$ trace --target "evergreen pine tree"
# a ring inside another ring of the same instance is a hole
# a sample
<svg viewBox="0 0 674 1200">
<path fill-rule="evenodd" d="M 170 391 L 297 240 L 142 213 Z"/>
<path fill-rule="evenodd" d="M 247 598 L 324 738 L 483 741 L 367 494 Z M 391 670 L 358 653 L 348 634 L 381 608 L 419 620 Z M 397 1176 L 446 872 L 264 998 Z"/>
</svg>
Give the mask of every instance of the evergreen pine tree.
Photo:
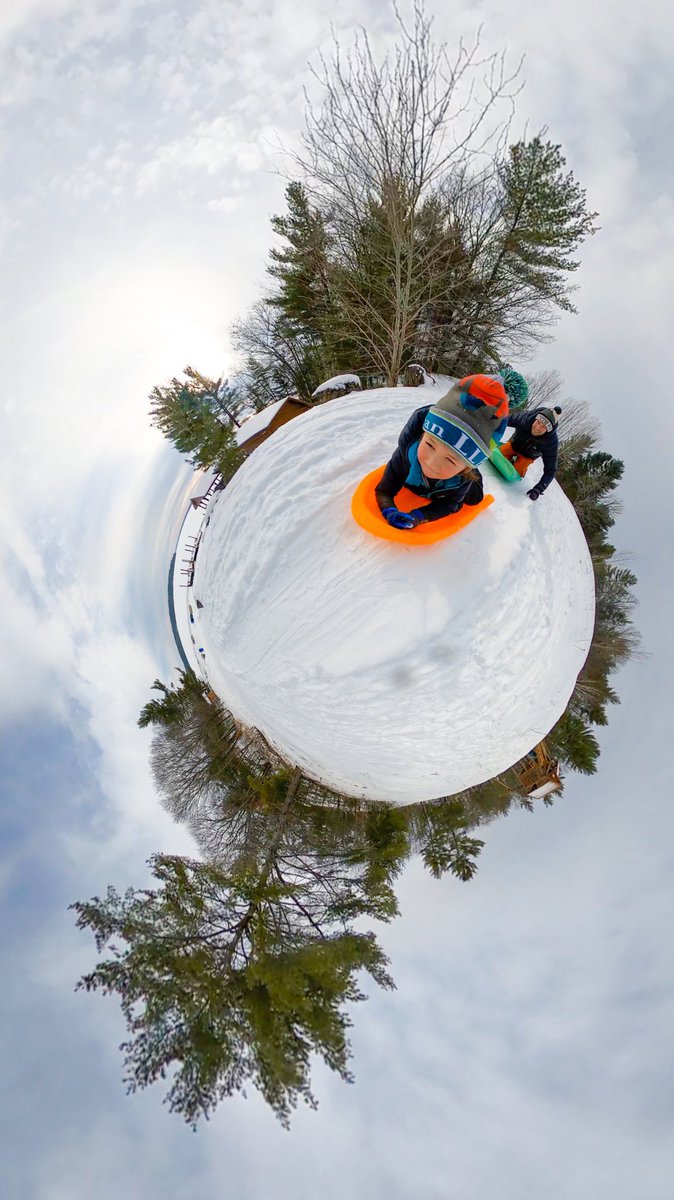
<svg viewBox="0 0 674 1200">
<path fill-rule="evenodd" d="M 321 340 L 325 338 L 331 320 L 329 242 L 325 219 L 320 210 L 311 206 L 304 186 L 296 181 L 290 183 L 286 189 L 287 214 L 273 216 L 271 222 L 274 231 L 285 243 L 270 252 L 271 263 L 267 271 L 277 282 L 277 286 L 268 299 L 269 304 L 283 312 L 288 321 L 297 326 L 297 331 Z"/>
<path fill-rule="evenodd" d="M 152 685 L 152 690 L 159 692 L 162 698 L 149 701 L 142 710 L 138 722 L 140 729 L 152 725 L 174 726 L 184 722 L 193 705 L 195 697 L 202 701 L 207 685 L 191 670 L 179 670 L 180 685 L 166 685 L 157 678 Z"/>
<path fill-rule="evenodd" d="M 240 404 L 233 389 L 202 375 L 189 365 L 184 372 L 185 380 L 174 377 L 166 385 L 155 387 L 150 394 L 151 407 L 150 411 L 151 421 L 174 445 L 179 452 L 188 456 L 194 467 L 213 468 L 228 481 L 240 463 L 241 457 L 236 444 L 232 420 L 219 414 L 234 412 L 234 407 Z"/>
<path fill-rule="evenodd" d="M 624 471 L 624 463 L 603 451 L 593 451 L 581 455 L 560 474 L 560 480 L 568 497 L 573 504 L 591 548 L 604 543 L 606 534 L 613 524 L 618 506 L 616 501 L 607 498 L 617 488 Z"/>
<path fill-rule="evenodd" d="M 439 878 L 448 871 L 464 882 L 469 881 L 477 871 L 477 859 L 484 845 L 483 841 L 470 837 L 467 832 L 469 822 L 464 805 L 455 799 L 426 806 L 424 812 L 424 831 L 420 840 L 420 850 L 424 863 L 435 878 Z"/>
<path fill-rule="evenodd" d="M 300 1099 L 315 1107 L 310 1085 L 311 1056 L 318 1053 L 329 1067 L 349 1082 L 347 1030 L 350 1022 L 343 1006 L 366 998 L 355 982 L 358 972 L 365 970 L 382 987 L 393 987 L 384 956 L 373 935 L 336 926 L 325 905 L 313 904 L 310 885 L 280 884 L 271 872 L 272 851 L 259 869 L 227 874 L 215 866 L 177 857 L 155 855 L 149 862 L 158 887 L 119 894 L 111 887 L 105 897 L 73 904 L 79 928 L 92 930 L 99 954 L 108 954 L 77 986 L 118 996 L 130 1035 L 121 1047 L 125 1055 L 125 1079 L 131 1093 L 171 1074 L 167 1104 L 193 1126 L 224 1098 L 254 1085 L 285 1126 Z"/>
<path fill-rule="evenodd" d="M 546 743 L 551 752 L 563 764 L 571 767 L 576 771 L 586 774 L 593 774 L 596 770 L 597 761 L 599 754 L 599 746 L 596 738 L 589 727 L 589 722 L 568 709 L 546 737 Z"/>
<path fill-rule="evenodd" d="M 584 239 L 596 232 L 596 214 L 587 210 L 586 194 L 570 172 L 565 172 L 565 160 L 559 146 L 536 137 L 510 146 L 505 160 L 495 162 L 493 176 L 477 175 L 473 181 L 474 205 L 462 203 L 460 218 L 466 250 L 473 265 L 473 301 L 463 319 L 464 338 L 450 366 L 461 372 L 463 360 L 498 360 L 524 350 L 533 342 L 544 340 L 557 308 L 574 313 L 568 277 L 580 265 L 573 256 Z"/>
</svg>

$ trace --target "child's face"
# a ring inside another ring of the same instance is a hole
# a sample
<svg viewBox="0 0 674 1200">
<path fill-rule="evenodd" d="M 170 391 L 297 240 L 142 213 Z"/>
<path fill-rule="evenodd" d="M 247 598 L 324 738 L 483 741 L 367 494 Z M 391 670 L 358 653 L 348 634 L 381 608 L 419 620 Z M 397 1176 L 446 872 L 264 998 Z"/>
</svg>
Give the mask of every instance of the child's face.
<svg viewBox="0 0 674 1200">
<path fill-rule="evenodd" d="M 417 454 L 421 469 L 427 477 L 439 480 L 446 480 L 452 478 L 465 469 L 466 463 L 455 451 L 429 434 L 424 432 L 419 443 Z"/>
</svg>

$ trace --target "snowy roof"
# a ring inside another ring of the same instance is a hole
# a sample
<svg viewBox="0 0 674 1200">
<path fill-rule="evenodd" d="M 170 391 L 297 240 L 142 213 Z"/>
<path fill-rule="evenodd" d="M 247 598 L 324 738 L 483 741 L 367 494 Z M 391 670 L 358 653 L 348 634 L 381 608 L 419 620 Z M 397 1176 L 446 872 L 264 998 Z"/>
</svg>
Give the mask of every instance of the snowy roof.
<svg viewBox="0 0 674 1200">
<path fill-rule="evenodd" d="M 326 391 L 330 390 L 347 389 L 353 384 L 357 385 L 360 389 L 361 381 L 358 375 L 346 373 L 330 378 L 319 385 L 311 395 L 315 397 Z"/>
<path fill-rule="evenodd" d="M 529 798 L 541 798 L 555 791 L 559 790 L 560 784 L 554 781 L 548 781 L 528 793 Z"/>
<path fill-rule="evenodd" d="M 285 403 L 287 398 L 284 398 L 267 406 L 263 409 L 246 417 L 235 433 L 235 441 L 239 447 L 251 438 L 264 431 Z"/>
<path fill-rule="evenodd" d="M 499 774 L 525 755 L 563 714 L 590 646 L 594 623 L 594 576 L 588 548 L 574 509 L 555 481 L 536 505 L 485 465 L 485 487 L 495 502 L 462 531 L 431 546 L 396 544 L 379 540 L 357 526 L 350 513 L 350 498 L 361 477 L 389 458 L 416 402 L 409 389 L 372 389 L 365 406 L 360 392 L 308 410 L 301 423 L 291 421 L 247 459 L 222 493 L 204 536 L 196 565 L 195 586 L 203 605 L 200 630 L 211 686 L 241 723 L 258 729 L 288 762 L 301 766 L 306 774 L 346 794 L 405 804 L 456 793 Z M 529 469 L 532 485 L 541 476 L 540 462 Z M 530 658 L 530 646 L 544 646 L 544 653 Z M 447 380 L 437 380 L 437 395 L 445 394 Z"/>
</svg>

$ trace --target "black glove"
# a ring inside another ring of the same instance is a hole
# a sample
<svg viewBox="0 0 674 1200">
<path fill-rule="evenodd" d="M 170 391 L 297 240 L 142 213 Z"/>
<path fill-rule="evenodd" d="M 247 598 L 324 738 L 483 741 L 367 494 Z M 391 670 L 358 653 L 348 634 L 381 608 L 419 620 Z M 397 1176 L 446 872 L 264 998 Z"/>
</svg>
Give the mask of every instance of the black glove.
<svg viewBox="0 0 674 1200">
<path fill-rule="evenodd" d="M 534 501 L 538 499 L 542 493 L 538 487 L 533 487 L 535 488 L 530 489 L 527 494 L 530 500 Z"/>
</svg>

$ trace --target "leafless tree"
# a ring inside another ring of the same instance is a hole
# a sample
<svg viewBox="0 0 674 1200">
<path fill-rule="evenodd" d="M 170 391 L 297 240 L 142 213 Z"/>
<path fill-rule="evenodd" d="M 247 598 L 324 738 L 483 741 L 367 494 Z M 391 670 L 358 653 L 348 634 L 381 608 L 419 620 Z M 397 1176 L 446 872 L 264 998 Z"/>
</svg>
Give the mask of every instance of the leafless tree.
<svg viewBox="0 0 674 1200">
<path fill-rule="evenodd" d="M 243 355 L 245 364 L 240 383 L 249 401 L 259 410 L 283 396 L 296 392 L 303 398 L 309 398 L 316 385 L 316 378 L 321 376 L 321 347 L 312 339 L 297 335 L 296 331 L 285 328 L 282 318 L 269 302 L 258 301 L 244 318 L 234 324 L 232 334 L 234 347 Z"/>
<path fill-rule="evenodd" d="M 482 54 L 479 33 L 470 47 L 461 42 L 452 58 L 444 43 L 436 45 L 431 38 L 431 21 L 417 0 L 410 29 L 396 9 L 401 38 L 393 56 L 377 64 L 366 31 L 360 31 L 346 55 L 335 38 L 330 62 L 322 56 L 314 77 L 321 90 L 320 108 L 307 97 L 306 126 L 301 149 L 292 158 L 310 193 L 328 216 L 338 269 L 331 282 L 336 313 L 375 371 L 380 371 L 391 385 L 396 383 L 406 353 L 430 306 L 447 302 L 447 261 L 457 253 L 456 228 L 433 200 L 433 190 L 450 175 L 460 176 L 470 162 L 492 160 L 505 146 L 519 86 L 520 64 L 510 71 L 504 54 Z"/>
<path fill-rule="evenodd" d="M 415 0 L 412 29 L 395 9 L 402 38 L 391 61 L 388 55 L 380 66 L 375 60 L 366 31 L 358 31 L 352 49 L 344 54 L 335 36 L 331 61 L 319 56 L 320 67 L 312 72 L 322 91 L 322 105 L 317 109 L 307 94 L 306 127 L 300 151 L 293 156 L 310 189 L 348 222 L 353 212 L 364 209 L 369 201 L 384 199 L 389 203 L 393 222 L 405 222 L 407 204 L 416 205 L 435 182 L 475 154 L 493 154 L 496 148 L 505 144 L 520 82 L 521 62 L 509 71 L 504 53 L 481 54 L 480 31 L 469 48 L 461 40 L 452 59 L 444 42 L 436 46 L 431 37 L 432 20 L 426 16 L 421 1 Z M 387 198 L 387 188 L 398 178 L 406 182 L 405 197 L 395 189 Z"/>
</svg>

